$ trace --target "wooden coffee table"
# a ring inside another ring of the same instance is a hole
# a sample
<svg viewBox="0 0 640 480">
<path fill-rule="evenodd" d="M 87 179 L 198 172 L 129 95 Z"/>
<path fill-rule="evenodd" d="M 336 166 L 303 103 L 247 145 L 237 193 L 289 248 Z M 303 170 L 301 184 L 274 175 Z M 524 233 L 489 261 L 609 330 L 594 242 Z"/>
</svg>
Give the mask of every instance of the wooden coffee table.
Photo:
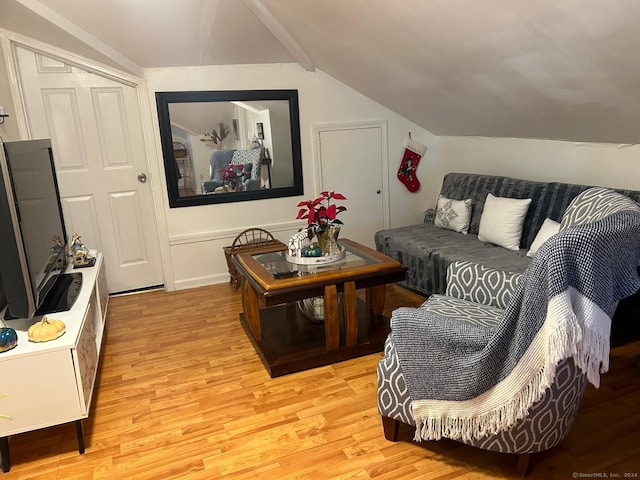
<svg viewBox="0 0 640 480">
<path fill-rule="evenodd" d="M 338 241 L 347 250 L 345 259 L 335 263 L 313 266 L 290 263 L 285 260 L 285 250 L 276 246 L 272 252 L 242 253 L 234 256 L 233 260 L 241 278 L 243 312 L 240 316 L 240 321 L 270 374 L 274 377 L 367 354 L 381 351 L 389 329 L 389 321 L 382 314 L 385 300 L 386 284 L 404 280 L 406 269 L 402 264 L 370 248 L 347 239 Z M 313 297 L 324 297 L 324 322 L 314 322 L 298 308 L 296 301 Z M 286 278 L 274 278 L 273 273 L 298 270 L 297 276 Z M 364 289 L 364 301 L 357 294 L 357 289 Z"/>
</svg>

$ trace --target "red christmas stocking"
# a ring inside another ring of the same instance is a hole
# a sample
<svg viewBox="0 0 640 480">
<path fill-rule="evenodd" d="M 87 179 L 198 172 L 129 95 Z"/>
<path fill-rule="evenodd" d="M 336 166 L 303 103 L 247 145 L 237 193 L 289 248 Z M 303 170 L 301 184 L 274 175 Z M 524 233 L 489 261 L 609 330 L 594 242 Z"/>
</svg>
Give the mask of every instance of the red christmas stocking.
<svg viewBox="0 0 640 480">
<path fill-rule="evenodd" d="M 420 183 L 416 175 L 416 169 L 420 160 L 427 149 L 427 147 L 418 142 L 413 140 L 409 136 L 409 138 L 405 147 L 405 151 L 397 174 L 398 178 L 407 188 L 410 192 L 414 192 L 418 191 L 420 187 Z"/>
</svg>

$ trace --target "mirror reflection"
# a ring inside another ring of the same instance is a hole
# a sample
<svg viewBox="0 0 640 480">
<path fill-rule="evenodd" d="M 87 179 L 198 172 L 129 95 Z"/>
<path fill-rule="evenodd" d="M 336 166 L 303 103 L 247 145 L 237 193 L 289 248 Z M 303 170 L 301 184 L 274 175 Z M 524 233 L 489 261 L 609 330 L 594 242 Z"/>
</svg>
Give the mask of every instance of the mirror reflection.
<svg viewBox="0 0 640 480">
<path fill-rule="evenodd" d="M 221 203 L 299 195 L 303 194 L 297 95 L 297 90 L 268 90 L 260 91 L 157 92 L 156 96 L 167 186 L 170 208 L 215 203 Z"/>
</svg>

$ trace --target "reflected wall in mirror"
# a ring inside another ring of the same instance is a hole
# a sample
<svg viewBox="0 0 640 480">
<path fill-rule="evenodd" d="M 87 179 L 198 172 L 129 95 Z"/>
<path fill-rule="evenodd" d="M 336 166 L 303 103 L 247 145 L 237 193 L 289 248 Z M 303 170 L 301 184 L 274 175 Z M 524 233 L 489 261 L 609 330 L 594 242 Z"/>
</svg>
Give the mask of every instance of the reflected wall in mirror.
<svg viewBox="0 0 640 480">
<path fill-rule="evenodd" d="M 167 188 L 170 208 L 303 195 L 303 187 L 298 100 L 298 90 L 252 90 L 248 91 L 194 91 L 156 92 L 156 98 Z"/>
</svg>

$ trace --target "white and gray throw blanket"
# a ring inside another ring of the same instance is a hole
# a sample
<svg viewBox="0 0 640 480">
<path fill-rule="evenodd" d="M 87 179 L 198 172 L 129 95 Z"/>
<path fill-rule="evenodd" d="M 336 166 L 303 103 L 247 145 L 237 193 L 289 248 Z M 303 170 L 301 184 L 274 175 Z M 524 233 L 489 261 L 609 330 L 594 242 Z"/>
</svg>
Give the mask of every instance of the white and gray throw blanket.
<svg viewBox="0 0 640 480">
<path fill-rule="evenodd" d="M 592 223 L 563 230 L 543 245 L 527 270 L 501 320 L 495 327 L 487 327 L 435 314 L 427 309 L 399 308 L 392 313 L 391 327 L 399 361 L 412 402 L 412 411 L 416 425 L 416 439 L 435 440 L 443 437 L 466 440 L 506 430 L 523 417 L 554 381 L 556 365 L 570 356 L 592 384 L 599 387 L 599 375 L 608 370 L 611 318 L 619 300 L 640 290 L 637 267 L 640 263 L 640 211 L 622 211 Z"/>
</svg>

